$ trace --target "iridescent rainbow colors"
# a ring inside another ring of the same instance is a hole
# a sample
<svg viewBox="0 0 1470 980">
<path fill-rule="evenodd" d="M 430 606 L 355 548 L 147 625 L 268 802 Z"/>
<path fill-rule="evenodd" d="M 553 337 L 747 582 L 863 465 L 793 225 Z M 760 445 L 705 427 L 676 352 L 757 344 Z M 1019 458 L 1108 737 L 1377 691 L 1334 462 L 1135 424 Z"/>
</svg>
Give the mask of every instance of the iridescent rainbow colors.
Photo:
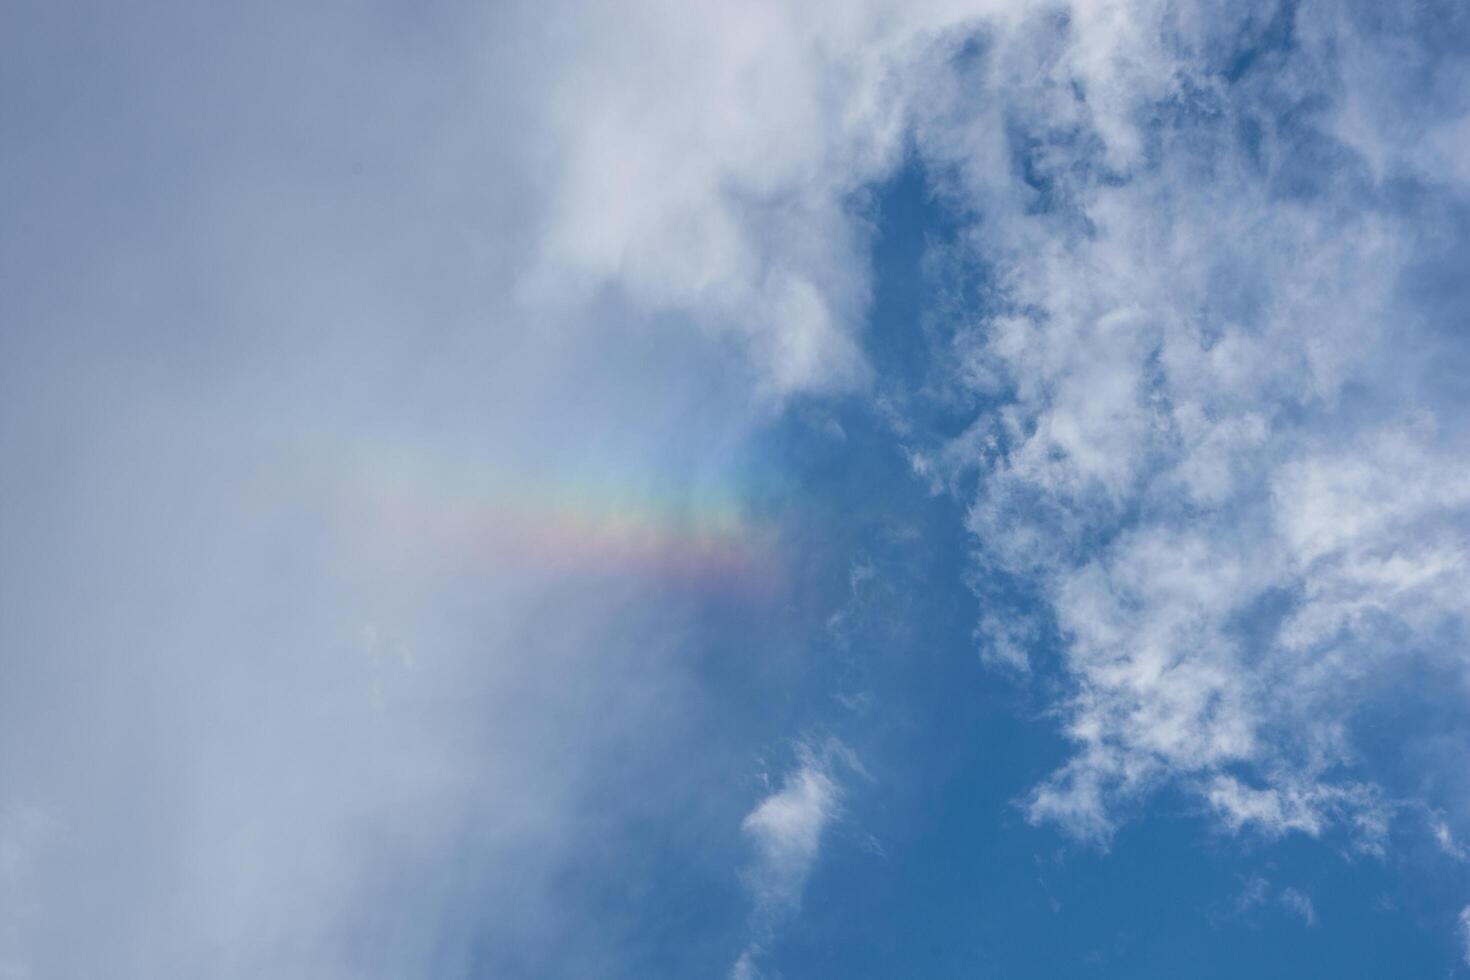
<svg viewBox="0 0 1470 980">
<path fill-rule="evenodd" d="M 668 491 L 675 480 L 654 481 L 566 467 L 509 469 L 410 450 L 354 452 L 351 467 L 354 495 L 364 497 L 376 529 L 393 537 L 407 535 L 418 545 L 502 570 L 522 568 L 558 574 L 637 577 L 676 587 L 722 591 L 748 598 L 770 597 L 779 588 L 782 577 L 774 525 L 751 518 L 735 493 L 684 486 Z"/>
</svg>

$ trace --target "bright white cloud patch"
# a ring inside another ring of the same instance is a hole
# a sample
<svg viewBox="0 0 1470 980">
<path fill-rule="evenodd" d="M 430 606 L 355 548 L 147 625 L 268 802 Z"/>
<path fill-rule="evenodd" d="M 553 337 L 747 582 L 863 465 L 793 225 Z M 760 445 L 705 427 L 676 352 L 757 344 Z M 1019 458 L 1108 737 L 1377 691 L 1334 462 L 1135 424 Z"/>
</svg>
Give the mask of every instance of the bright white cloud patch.
<svg viewBox="0 0 1470 980">
<path fill-rule="evenodd" d="M 781 789 L 765 799 L 743 820 L 742 827 L 757 851 L 757 861 L 750 875 L 750 882 L 760 905 L 773 909 L 794 909 L 799 903 L 803 887 L 818 854 L 824 830 L 832 818 L 839 798 L 837 785 L 827 772 L 808 762 L 786 778 Z"/>
<path fill-rule="evenodd" d="M 866 370 L 854 336 L 865 310 L 868 287 L 865 225 L 853 207 L 852 195 L 891 171 L 901 159 L 916 60 L 923 57 L 933 32 L 965 17 L 967 4 L 813 3 L 770 2 L 691 9 L 676 3 L 651 2 L 616 8 L 585 7 L 567 36 L 551 40 L 558 69 L 548 83 L 547 133 L 554 159 L 542 263 L 531 285 L 536 291 L 614 285 L 647 309 L 679 309 L 746 344 L 765 384 L 776 394 L 854 383 Z"/>
<path fill-rule="evenodd" d="M 752 941 L 731 969 L 732 980 L 760 977 L 758 962 L 777 925 L 798 912 L 806 883 L 817 860 L 827 830 L 840 811 L 842 792 L 831 765 L 838 758 L 860 770 L 847 748 L 833 742 L 819 748 L 803 744 L 798 750 L 798 766 L 784 777 L 780 787 L 762 800 L 742 821 L 741 828 L 755 851 L 753 863 L 746 869 L 745 880 L 753 898 Z"/>
<path fill-rule="evenodd" d="M 1337 62 L 1334 50 L 1361 50 L 1371 25 L 1322 5 L 1303 4 L 1289 15 L 1292 45 L 1267 38 L 1265 6 L 1220 13 L 1189 5 L 1079 4 L 1066 22 L 1025 22 L 987 35 L 991 46 L 943 77 L 918 120 L 919 141 L 950 188 L 981 215 L 957 253 L 990 269 L 995 287 L 981 308 L 961 312 L 953 347 L 953 377 L 991 405 L 959 440 L 915 450 L 916 468 L 942 486 L 966 473 L 979 476 L 967 523 L 977 542 L 981 589 L 996 575 L 1037 591 L 1063 638 L 1062 665 L 1073 686 L 1061 713 L 1078 753 L 1030 796 L 1028 813 L 1102 843 L 1124 809 L 1167 780 L 1196 790 L 1231 828 L 1316 834 L 1333 824 L 1349 827 L 1363 847 L 1378 847 L 1394 806 L 1352 770 L 1354 712 L 1422 662 L 1458 668 L 1470 586 L 1467 441 L 1459 406 L 1433 390 L 1416 336 L 1431 344 L 1443 312 L 1400 286 L 1424 246 L 1423 215 L 1404 213 L 1332 127 L 1389 67 Z M 981 624 L 988 658 L 1018 664 L 1016 635 L 1034 635 L 1033 612 L 987 610 Z M 1286 109 L 1317 96 L 1323 111 L 1286 121 Z M 1233 52 L 1254 44 L 1253 69 L 1237 74 Z M 1460 180 L 1446 167 L 1433 180 Z"/>
</svg>

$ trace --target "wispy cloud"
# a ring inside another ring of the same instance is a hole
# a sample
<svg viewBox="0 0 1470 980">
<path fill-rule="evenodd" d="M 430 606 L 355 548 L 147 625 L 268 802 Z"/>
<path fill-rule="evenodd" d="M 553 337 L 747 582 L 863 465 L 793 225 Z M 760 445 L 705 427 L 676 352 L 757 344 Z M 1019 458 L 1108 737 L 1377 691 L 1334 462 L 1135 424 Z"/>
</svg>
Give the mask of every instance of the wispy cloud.
<svg viewBox="0 0 1470 980">
<path fill-rule="evenodd" d="M 741 828 L 754 849 L 754 858 L 743 876 L 752 898 L 752 940 L 731 969 L 732 980 L 760 977 L 759 960 L 780 925 L 798 913 L 805 887 L 819 856 L 828 828 L 840 814 L 843 790 L 833 765 L 840 763 L 860 773 L 862 768 L 850 751 L 839 742 L 829 740 L 821 744 L 803 742 L 797 745 L 797 765 L 782 778 L 780 787 L 760 801 L 742 821 Z"/>
<path fill-rule="evenodd" d="M 1311 4 L 1287 9 L 1289 45 L 1266 29 L 1270 4 L 1220 11 L 1137 2 L 1077 6 L 1065 23 L 1023 17 L 989 34 L 985 53 L 939 74 L 917 123 L 918 141 L 950 191 L 983 215 L 956 254 L 993 272 L 989 309 L 954 326 L 951 375 L 988 406 L 961 438 L 913 447 L 924 477 L 957 488 L 963 472 L 979 477 L 968 514 L 981 582 L 1013 580 L 1043 597 L 1063 640 L 1062 665 L 1072 690 L 1059 709 L 1077 754 L 1029 797 L 1028 814 L 1103 845 L 1127 807 L 1167 781 L 1197 792 L 1228 826 L 1276 834 L 1346 827 L 1366 849 L 1379 846 L 1394 808 L 1366 777 L 1343 775 L 1357 761 L 1349 718 L 1419 662 L 1454 665 L 1453 636 L 1470 613 L 1466 432 L 1456 398 L 1435 386 L 1413 338 L 1433 344 L 1450 313 L 1398 284 L 1426 252 L 1426 216 L 1380 193 L 1387 172 L 1464 192 L 1459 172 L 1447 162 L 1385 154 L 1371 173 L 1355 149 L 1390 127 L 1437 131 L 1460 110 L 1441 102 L 1408 122 L 1362 108 L 1394 64 L 1366 57 L 1380 29 L 1408 48 L 1429 43 L 1430 20 L 1373 25 Z M 979 633 L 988 660 L 1021 667 L 1031 611 L 987 608 Z M 1321 112 L 1284 119 L 1310 92 L 1321 95 Z M 1338 133 L 1351 116 L 1356 143 Z"/>
<path fill-rule="evenodd" d="M 1315 904 L 1307 891 L 1293 886 L 1277 888 L 1268 878 L 1255 873 L 1242 879 L 1240 890 L 1228 906 L 1216 908 L 1209 913 L 1210 920 L 1218 926 L 1233 920 L 1242 920 L 1249 924 L 1255 924 L 1261 912 L 1273 909 L 1283 909 L 1301 920 L 1302 924 L 1309 927 L 1315 926 L 1318 920 Z"/>
<path fill-rule="evenodd" d="M 1292 887 L 1288 887 L 1282 890 L 1280 897 L 1281 904 L 1300 917 L 1305 925 L 1314 927 L 1317 923 L 1317 916 L 1314 904 L 1310 896 L 1301 890 Z"/>
<path fill-rule="evenodd" d="M 762 801 L 742 822 L 742 828 L 756 847 L 757 860 L 748 877 L 759 907 L 773 912 L 796 909 L 799 905 L 802 890 L 818 853 L 823 833 L 835 812 L 839 797 L 838 785 L 827 771 L 809 760 L 785 778 L 782 788 Z"/>
</svg>

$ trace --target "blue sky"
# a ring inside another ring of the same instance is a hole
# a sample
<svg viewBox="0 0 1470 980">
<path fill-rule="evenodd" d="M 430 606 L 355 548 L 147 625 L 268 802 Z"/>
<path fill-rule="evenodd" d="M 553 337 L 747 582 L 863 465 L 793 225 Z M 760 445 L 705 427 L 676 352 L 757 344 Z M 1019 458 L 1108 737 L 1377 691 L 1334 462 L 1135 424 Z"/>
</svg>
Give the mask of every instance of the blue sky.
<svg viewBox="0 0 1470 980">
<path fill-rule="evenodd" d="M 131 9 L 80 1 L 10 4 L 0 23 L 0 978 L 131 977 L 1449 977 L 1470 974 L 1470 606 L 1470 461 L 1465 308 L 1470 247 L 1470 21 L 1455 3 L 1249 2 L 1230 6 L 1133 0 L 688 4 L 265 3 L 242 11 L 168 1 Z"/>
</svg>

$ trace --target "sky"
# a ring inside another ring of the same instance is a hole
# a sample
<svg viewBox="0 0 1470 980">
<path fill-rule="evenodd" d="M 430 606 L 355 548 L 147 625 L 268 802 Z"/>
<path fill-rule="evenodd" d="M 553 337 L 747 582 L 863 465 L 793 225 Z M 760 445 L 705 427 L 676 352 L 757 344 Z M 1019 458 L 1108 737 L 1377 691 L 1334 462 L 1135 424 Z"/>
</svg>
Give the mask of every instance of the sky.
<svg viewBox="0 0 1470 980">
<path fill-rule="evenodd" d="M 677 2 L 311 0 L 247 4 L 11 0 L 0 22 L 0 978 L 501 978 L 1470 977 L 1470 11 L 1447 0 L 908 0 Z"/>
</svg>

